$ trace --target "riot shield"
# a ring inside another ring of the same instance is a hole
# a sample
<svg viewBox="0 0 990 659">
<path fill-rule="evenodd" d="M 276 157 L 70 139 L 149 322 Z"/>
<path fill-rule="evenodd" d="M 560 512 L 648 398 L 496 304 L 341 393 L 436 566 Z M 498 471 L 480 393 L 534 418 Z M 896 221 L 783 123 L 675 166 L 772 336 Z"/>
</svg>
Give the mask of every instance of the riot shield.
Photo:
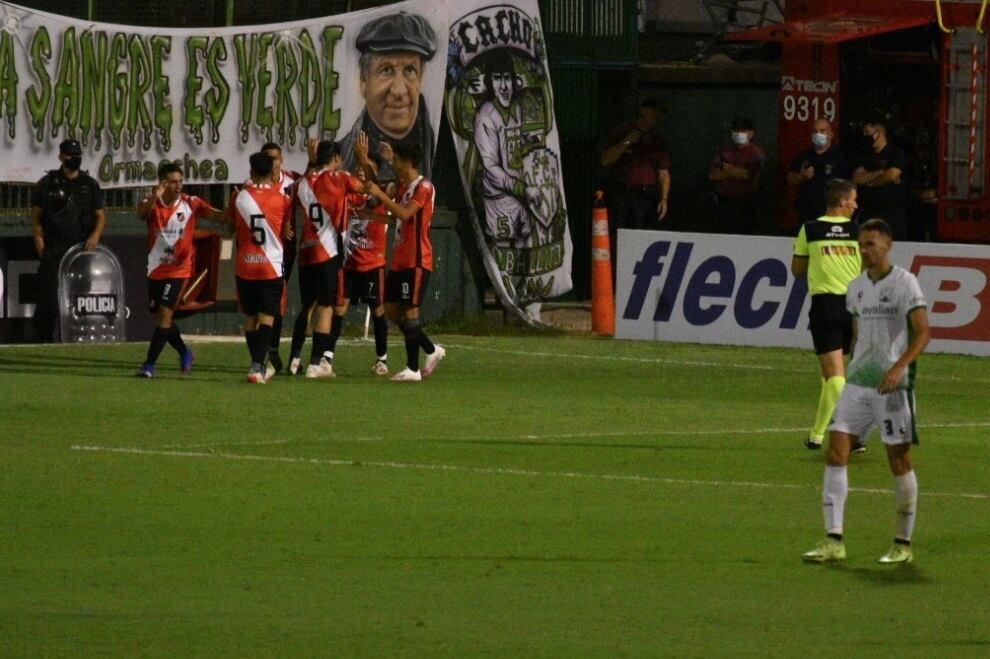
<svg viewBox="0 0 990 659">
<path fill-rule="evenodd" d="M 119 261 L 112 251 L 102 245 L 91 251 L 87 251 L 80 244 L 71 248 L 62 259 L 59 268 L 59 287 L 58 291 L 61 337 L 61 342 L 114 342 L 126 340 L 126 314 L 123 270 Z"/>
</svg>

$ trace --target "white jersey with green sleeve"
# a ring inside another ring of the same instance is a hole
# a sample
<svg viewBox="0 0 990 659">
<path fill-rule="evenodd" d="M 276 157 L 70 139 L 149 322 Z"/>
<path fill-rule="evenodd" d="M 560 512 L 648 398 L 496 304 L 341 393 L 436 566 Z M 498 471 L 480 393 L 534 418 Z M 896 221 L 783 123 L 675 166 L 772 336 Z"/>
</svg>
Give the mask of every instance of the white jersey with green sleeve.
<svg viewBox="0 0 990 659">
<path fill-rule="evenodd" d="M 885 374 L 906 351 L 911 339 L 909 315 L 914 309 L 927 306 L 921 289 L 915 276 L 899 266 L 894 266 L 884 277 L 874 282 L 865 271 L 851 282 L 846 297 L 847 308 L 857 322 L 857 336 L 852 359 L 847 370 L 847 382 L 866 387 L 875 388 L 880 385 Z M 915 366 L 912 362 L 898 386 L 902 389 L 913 389 Z"/>
</svg>

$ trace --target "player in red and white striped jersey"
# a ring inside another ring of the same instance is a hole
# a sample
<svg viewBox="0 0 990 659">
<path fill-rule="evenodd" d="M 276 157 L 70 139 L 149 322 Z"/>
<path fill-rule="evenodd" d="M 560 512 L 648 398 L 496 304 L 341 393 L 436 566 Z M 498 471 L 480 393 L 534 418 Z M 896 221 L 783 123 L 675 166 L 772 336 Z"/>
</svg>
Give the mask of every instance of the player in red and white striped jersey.
<svg viewBox="0 0 990 659">
<path fill-rule="evenodd" d="M 344 260 L 338 274 L 337 294 L 330 332 L 330 354 L 334 354 L 351 301 L 366 303 L 370 310 L 375 339 L 376 359 L 372 370 L 377 375 L 387 375 L 387 322 L 384 310 L 387 236 L 388 228 L 386 224 L 361 218 L 351 212 L 344 240 Z M 376 180 L 381 162 L 369 154 L 369 140 L 367 135 L 361 131 L 355 143 L 355 154 L 365 179 Z M 379 203 L 373 210 L 385 215 L 388 211 Z"/>
<path fill-rule="evenodd" d="M 260 152 L 250 155 L 251 180 L 234 197 L 230 209 L 230 220 L 235 224 L 237 252 L 235 269 L 239 302 L 246 316 L 245 335 L 253 359 L 247 380 L 254 383 L 265 383 L 270 377 L 265 365 L 272 336 L 274 317 L 280 314 L 284 283 L 283 277 L 284 261 L 283 239 L 292 237 L 291 217 L 292 203 L 271 181 L 273 162 L 271 156 Z"/>
<path fill-rule="evenodd" d="M 174 311 L 192 274 L 194 253 L 193 241 L 198 218 L 203 218 L 219 222 L 224 214 L 200 198 L 182 193 L 183 173 L 179 165 L 169 162 L 159 168 L 159 183 L 152 194 L 141 200 L 136 209 L 136 214 L 148 224 L 148 284 L 150 308 L 156 315 L 156 327 L 150 343 L 145 361 L 136 374 L 141 377 L 152 378 L 155 374 L 155 364 L 166 343 L 172 345 L 180 355 L 180 371 L 187 373 L 191 372 L 194 356 L 184 343 L 179 330 L 173 321 Z"/>
<path fill-rule="evenodd" d="M 342 257 L 342 237 L 347 225 L 349 212 L 348 202 L 363 203 L 366 199 L 362 192 L 363 184 L 357 177 L 338 169 L 342 160 L 337 143 L 330 141 L 323 141 L 318 144 L 314 159 L 316 170 L 301 180 L 297 187 L 297 202 L 304 211 L 303 229 L 299 252 L 300 272 L 300 286 L 303 309 L 316 302 L 312 318 L 313 332 L 313 348 L 305 376 L 313 378 L 333 377 L 332 353 L 328 354 L 331 310 L 336 300 L 337 275 Z M 298 355 L 294 354 L 290 371 L 295 368 Z"/>
<path fill-rule="evenodd" d="M 364 219 L 373 219 L 397 225 L 397 233 L 386 287 L 386 315 L 403 330 L 407 355 L 407 366 L 393 377 L 393 381 L 420 381 L 422 377 L 431 375 L 445 355 L 445 348 L 434 345 L 422 329 L 419 311 L 433 266 L 432 249 L 429 233 L 433 213 L 435 192 L 432 183 L 419 173 L 423 150 L 417 145 L 400 144 L 395 147 L 393 167 L 400 180 L 400 186 L 395 201 L 374 183 L 369 182 L 365 188 L 389 211 L 389 216 L 361 211 L 357 214 Z M 421 375 L 419 367 L 419 351 L 421 347 L 426 355 L 426 361 Z"/>
<path fill-rule="evenodd" d="M 283 324 L 283 317 L 287 310 L 287 288 L 297 253 L 295 235 L 296 222 L 294 211 L 290 221 L 292 225 L 293 238 L 283 240 L 284 258 L 284 275 L 285 289 L 282 300 L 279 315 L 274 318 L 272 341 L 269 348 L 268 358 L 277 373 L 281 371 L 283 366 L 279 351 L 279 347 Z M 294 201 L 297 182 L 303 177 L 301 173 L 283 168 L 283 153 L 281 147 L 273 141 L 262 145 L 261 152 L 273 157 L 272 184 L 281 190 L 284 195 Z"/>
</svg>

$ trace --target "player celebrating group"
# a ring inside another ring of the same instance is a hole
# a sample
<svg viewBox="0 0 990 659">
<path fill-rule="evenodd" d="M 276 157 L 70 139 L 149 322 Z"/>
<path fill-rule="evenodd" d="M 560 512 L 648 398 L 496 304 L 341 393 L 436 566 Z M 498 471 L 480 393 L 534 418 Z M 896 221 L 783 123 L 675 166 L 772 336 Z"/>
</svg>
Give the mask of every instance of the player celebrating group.
<svg viewBox="0 0 990 659">
<path fill-rule="evenodd" d="M 156 314 L 156 325 L 144 362 L 136 373 L 140 377 L 151 378 L 155 376 L 155 364 L 166 343 L 172 345 L 180 355 L 180 371 L 188 375 L 194 362 L 193 352 L 187 348 L 173 319 L 173 315 L 192 272 L 193 262 L 193 243 L 197 222 L 200 217 L 216 221 L 222 221 L 222 212 L 200 198 L 182 193 L 183 179 L 182 169 L 174 163 L 165 163 L 159 169 L 159 183 L 152 195 L 141 200 L 136 209 L 136 214 L 148 224 L 148 283 L 150 310 Z"/>
<path fill-rule="evenodd" d="M 370 311 L 375 343 L 376 360 L 372 369 L 376 375 L 388 375 L 387 356 L 387 324 L 384 305 L 387 228 L 385 223 L 364 218 L 351 212 L 344 240 L 344 261 L 338 275 L 337 298 L 335 304 L 330 333 L 330 352 L 331 358 L 336 348 L 350 304 L 354 301 L 367 303 Z M 355 152 L 362 169 L 362 176 L 367 180 L 377 180 L 380 165 L 369 154 L 369 140 L 366 133 L 360 132 L 355 145 Z M 392 158 L 391 146 L 383 143 L 384 155 L 390 162 Z M 380 204 L 374 210 L 384 215 L 388 211 Z M 362 205 L 367 199 L 359 199 Z"/>
<path fill-rule="evenodd" d="M 278 315 L 273 320 L 272 338 L 268 353 L 268 358 L 276 373 L 280 372 L 283 366 L 279 351 L 279 347 L 283 324 L 283 318 L 287 305 L 287 288 L 296 256 L 295 225 L 295 216 L 290 216 L 289 221 L 291 225 L 292 237 L 283 239 L 283 278 L 285 285 Z M 283 155 L 281 147 L 277 143 L 269 142 L 262 146 L 261 152 L 268 155 L 273 159 L 272 184 L 281 191 L 283 195 L 293 201 L 297 184 L 303 174 L 283 168 Z"/>
<path fill-rule="evenodd" d="M 860 226 L 858 242 L 865 271 L 851 282 L 845 300 L 854 320 L 853 357 L 849 365 L 847 381 L 837 405 L 830 430 L 823 491 L 823 504 L 826 538 L 802 557 L 808 562 L 828 562 L 845 560 L 846 554 L 843 538 L 844 507 L 848 489 L 847 465 L 854 442 L 867 436 L 873 427 L 878 427 L 896 483 L 897 529 L 893 546 L 879 561 L 883 563 L 910 562 L 913 557 L 910 544 L 915 522 L 918 487 L 909 452 L 912 443 L 918 443 L 914 413 L 915 361 L 930 340 L 925 300 L 914 274 L 890 263 L 889 254 L 892 244 L 891 228 L 881 219 L 871 219 Z"/>
<path fill-rule="evenodd" d="M 390 270 L 387 277 L 385 314 L 403 331 L 408 362 L 404 369 L 391 378 L 395 381 L 420 381 L 422 377 L 431 375 L 445 355 L 445 348 L 434 345 L 422 329 L 419 312 L 433 266 L 432 246 L 429 235 L 434 205 L 435 192 L 432 183 L 421 174 L 419 168 L 423 151 L 416 145 L 401 144 L 395 147 L 393 167 L 399 178 L 400 185 L 395 201 L 373 181 L 366 184 L 366 190 L 382 204 L 389 215 L 363 210 L 354 211 L 360 218 L 398 225 Z M 426 355 L 426 360 L 421 374 L 419 366 L 419 352 L 421 348 Z"/>
<path fill-rule="evenodd" d="M 284 288 L 283 273 L 283 239 L 292 237 L 291 217 L 292 203 L 272 182 L 273 158 L 261 151 L 250 156 L 250 181 L 233 198 L 230 218 L 236 229 L 237 254 L 235 267 L 238 297 L 243 311 L 246 315 L 245 334 L 252 361 L 247 380 L 253 383 L 265 383 L 274 373 L 274 369 L 266 369 L 267 356 L 272 340 L 274 318 L 280 314 Z"/>
<path fill-rule="evenodd" d="M 355 176 L 339 170 L 342 159 L 337 143 L 330 141 L 321 141 L 315 151 L 316 171 L 306 176 L 298 185 L 296 196 L 304 211 L 303 235 L 299 250 L 300 272 L 300 287 L 304 312 L 315 303 L 315 309 L 312 314 L 313 342 L 311 358 L 305 374 L 309 378 L 323 378 L 334 377 L 330 336 L 331 314 L 337 297 L 338 273 L 342 257 L 342 235 L 347 226 L 349 202 L 361 203 L 366 199 L 362 192 L 362 182 Z M 291 368 L 296 369 L 298 356 L 293 353 Z"/>
</svg>

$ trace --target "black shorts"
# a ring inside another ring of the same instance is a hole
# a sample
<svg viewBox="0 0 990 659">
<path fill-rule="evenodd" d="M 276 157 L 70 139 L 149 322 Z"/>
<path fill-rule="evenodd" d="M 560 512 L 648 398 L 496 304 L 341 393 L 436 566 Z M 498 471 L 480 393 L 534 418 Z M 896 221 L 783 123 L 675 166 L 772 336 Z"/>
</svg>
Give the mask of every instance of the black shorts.
<svg viewBox="0 0 990 659">
<path fill-rule="evenodd" d="M 852 317 L 846 307 L 845 295 L 833 294 L 818 294 L 812 296 L 809 314 L 809 326 L 812 336 L 815 352 L 819 355 L 841 349 L 845 355 L 850 352 L 852 336 Z"/>
<path fill-rule="evenodd" d="M 297 245 L 297 241 L 294 237 L 293 239 L 283 239 L 283 278 L 287 283 L 291 276 L 292 270 L 296 260 L 298 251 Z"/>
<path fill-rule="evenodd" d="M 281 315 L 281 304 L 285 283 L 282 278 L 266 280 L 248 280 L 237 277 L 236 281 L 239 304 L 242 312 L 249 316 L 260 314 L 275 316 Z"/>
<path fill-rule="evenodd" d="M 417 307 L 421 305 L 430 277 L 430 271 L 423 268 L 412 268 L 398 271 L 393 270 L 388 273 L 386 287 L 386 302 L 411 307 Z"/>
<path fill-rule="evenodd" d="M 188 280 L 182 278 L 162 279 L 154 279 L 148 278 L 148 284 L 149 306 L 150 311 L 155 312 L 160 306 L 174 310 L 179 303 L 182 292 Z"/>
<path fill-rule="evenodd" d="M 338 281 L 337 306 L 343 305 L 345 300 L 355 303 L 365 303 L 371 307 L 377 307 L 384 303 L 385 281 L 385 267 L 381 267 L 363 272 L 341 268 L 338 275 Z"/>
<path fill-rule="evenodd" d="M 300 265 L 299 270 L 299 278 L 300 290 L 303 308 L 307 309 L 315 302 L 320 306 L 328 307 L 334 305 L 337 297 L 338 275 L 341 260 L 339 256 L 335 257 L 321 263 L 310 265 Z"/>
</svg>

